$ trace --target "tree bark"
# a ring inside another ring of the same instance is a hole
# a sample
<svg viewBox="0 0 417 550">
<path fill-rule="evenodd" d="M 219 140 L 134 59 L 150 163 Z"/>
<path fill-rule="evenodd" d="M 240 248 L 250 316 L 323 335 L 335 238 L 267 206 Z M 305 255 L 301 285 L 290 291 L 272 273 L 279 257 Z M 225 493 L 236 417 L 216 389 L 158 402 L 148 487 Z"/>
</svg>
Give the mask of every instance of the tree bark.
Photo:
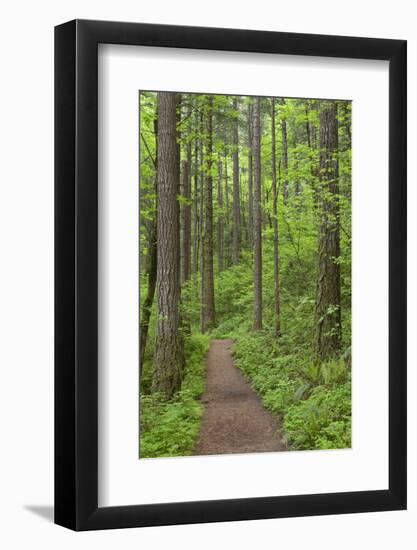
<svg viewBox="0 0 417 550">
<path fill-rule="evenodd" d="M 287 133 L 287 128 L 286 119 L 285 115 L 282 115 L 281 120 L 282 147 L 282 151 L 281 155 L 282 159 L 282 168 L 284 180 L 283 183 L 283 193 L 284 205 L 287 205 L 288 201 L 289 193 L 288 170 L 288 156 Z M 283 97 L 281 100 L 281 105 L 285 106 L 285 100 Z"/>
<path fill-rule="evenodd" d="M 213 144 L 213 96 L 209 96 L 208 102 L 207 125 L 207 167 L 205 195 L 205 223 L 203 237 L 203 270 L 202 277 L 204 281 L 202 306 L 203 310 L 202 321 L 202 333 L 209 331 L 215 324 L 214 280 L 213 265 L 213 203 L 212 199 L 213 185 L 212 166 Z"/>
<path fill-rule="evenodd" d="M 262 222 L 261 199 L 261 169 L 260 146 L 260 100 L 258 97 L 254 99 L 253 110 L 253 145 L 254 169 L 253 226 L 254 224 L 253 233 L 254 267 L 253 271 L 254 289 L 253 316 L 253 329 L 258 330 L 262 329 Z"/>
<path fill-rule="evenodd" d="M 252 139 L 252 100 L 251 98 L 248 107 L 248 240 L 250 251 L 253 247 L 253 162 Z"/>
<path fill-rule="evenodd" d="M 193 274 L 196 275 L 198 270 L 198 253 L 199 231 L 199 221 L 198 198 L 198 176 L 199 166 L 198 162 L 199 142 L 198 140 L 195 140 L 194 155 L 194 182 L 193 205 L 193 267 L 192 265 Z"/>
<path fill-rule="evenodd" d="M 318 261 L 316 289 L 315 318 L 315 350 L 319 360 L 325 360 L 333 356 L 340 350 L 341 342 L 340 273 L 339 257 L 340 253 L 339 200 L 338 162 L 337 158 L 338 144 L 337 104 L 333 102 L 322 102 L 320 109 L 320 161 L 319 210 L 321 218 L 319 232 Z"/>
<path fill-rule="evenodd" d="M 190 186 L 189 165 L 188 160 L 183 160 L 181 163 L 181 194 L 184 199 L 181 210 L 181 217 L 182 247 L 182 284 L 188 281 L 190 277 L 190 267 L 191 245 L 191 210 L 190 199 L 191 191 Z"/>
<path fill-rule="evenodd" d="M 241 250 L 241 220 L 240 199 L 239 176 L 239 140 L 238 119 L 237 117 L 233 119 L 233 153 L 232 157 L 233 161 L 233 236 L 232 259 L 233 264 L 239 263 Z M 233 109 L 238 112 L 239 106 L 238 98 L 236 97 L 233 102 Z"/>
<path fill-rule="evenodd" d="M 204 208 L 205 202 L 205 191 L 204 187 L 205 175 L 203 170 L 204 162 L 204 142 L 202 137 L 200 140 L 200 169 L 199 185 L 200 189 L 199 196 L 200 206 L 199 204 L 200 213 L 199 217 L 200 221 L 199 236 L 199 251 L 200 267 L 199 271 L 200 277 L 200 329 L 203 333 L 204 319 L 204 312 L 203 303 L 205 291 L 205 282 L 203 274 L 204 272 L 204 242 L 205 220 L 205 212 Z M 203 136 L 205 132 L 204 129 L 204 119 L 203 112 L 200 110 L 200 135 Z"/>
<path fill-rule="evenodd" d="M 273 204 L 273 220 L 272 218 L 274 237 L 274 301 L 275 335 L 278 337 L 281 331 L 280 306 L 280 292 L 279 269 L 279 244 L 277 200 L 278 196 L 277 187 L 276 147 L 275 126 L 275 98 L 272 98 L 271 103 L 271 132 L 272 136 L 271 145 L 272 149 L 271 153 L 272 165 L 272 182 Z"/>
<path fill-rule="evenodd" d="M 225 214 L 226 212 L 225 221 L 225 225 L 224 227 L 225 231 L 224 254 L 224 263 L 225 267 L 229 267 L 231 263 L 231 251 L 232 231 L 230 225 L 230 212 L 229 189 L 228 166 L 228 157 L 225 151 L 224 160 L 224 179 L 225 185 L 224 190 Z"/>
<path fill-rule="evenodd" d="M 248 244 L 248 234 L 247 221 L 245 215 L 245 195 L 243 183 L 242 181 L 243 177 L 241 175 L 240 180 L 240 201 L 241 223 L 241 248 Z"/>
<path fill-rule="evenodd" d="M 218 223 L 217 227 L 218 231 L 217 237 L 218 255 L 218 273 L 222 272 L 224 268 L 224 260 L 223 256 L 224 244 L 224 225 L 223 202 L 222 177 L 222 161 L 220 157 L 219 157 L 217 165 L 218 169 L 218 187 L 217 191 L 218 205 L 219 211 L 217 223 Z"/>
<path fill-rule="evenodd" d="M 157 278 L 156 282 L 157 296 L 157 312 L 154 366 L 152 385 L 152 390 L 161 392 L 167 400 L 180 388 L 184 364 L 183 342 L 179 330 L 180 272 L 179 257 L 180 236 L 179 231 L 179 208 L 177 198 L 179 191 L 179 155 L 176 126 L 177 122 L 177 94 L 170 92 L 161 92 L 157 93 L 158 111 L 157 191 Z"/>
</svg>

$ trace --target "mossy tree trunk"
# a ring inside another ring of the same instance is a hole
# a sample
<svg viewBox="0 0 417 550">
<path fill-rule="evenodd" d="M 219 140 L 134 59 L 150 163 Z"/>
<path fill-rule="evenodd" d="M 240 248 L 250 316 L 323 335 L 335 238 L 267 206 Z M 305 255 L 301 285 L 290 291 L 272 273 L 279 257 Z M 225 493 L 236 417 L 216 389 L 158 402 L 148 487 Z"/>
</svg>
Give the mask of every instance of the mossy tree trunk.
<svg viewBox="0 0 417 550">
<path fill-rule="evenodd" d="M 240 196 L 239 173 L 239 123 L 238 119 L 239 101 L 237 97 L 233 101 L 233 108 L 235 112 L 235 117 L 233 120 L 233 151 L 232 155 L 233 163 L 233 235 L 232 258 L 233 264 L 237 264 L 240 260 L 241 248 L 241 211 Z"/>
<path fill-rule="evenodd" d="M 183 341 L 179 331 L 180 321 L 179 303 L 180 299 L 180 263 L 179 206 L 177 198 L 179 191 L 179 150 L 177 142 L 177 94 L 170 92 L 159 92 L 157 96 L 158 110 L 157 190 L 157 278 L 156 282 L 157 300 L 157 312 L 153 378 L 152 383 L 152 390 L 162 392 L 167 400 L 180 388 L 184 364 Z"/>
<path fill-rule="evenodd" d="M 281 133 L 282 141 L 281 156 L 282 160 L 283 184 L 283 193 L 284 205 L 287 205 L 289 196 L 288 166 L 288 153 L 287 130 L 287 124 L 285 112 L 282 113 L 281 120 Z M 282 97 L 281 102 L 282 107 L 285 108 L 285 99 Z"/>
<path fill-rule="evenodd" d="M 271 103 L 271 151 L 272 173 L 272 192 L 273 196 L 272 221 L 273 228 L 274 262 L 274 319 L 275 335 L 279 337 L 281 330 L 280 297 L 279 264 L 279 244 L 278 221 L 278 215 L 277 200 L 278 196 L 277 179 L 276 154 L 275 120 L 275 98 L 272 98 Z"/>
<path fill-rule="evenodd" d="M 253 208 L 253 265 L 254 296 L 253 305 L 253 329 L 258 330 L 262 329 L 262 232 L 261 177 L 261 162 L 260 139 L 260 99 L 258 97 L 254 99 L 253 108 L 253 146 L 254 168 L 254 185 Z"/>
<path fill-rule="evenodd" d="M 315 315 L 315 350 L 319 360 L 325 360 L 337 354 L 341 346 L 341 301 L 340 278 L 340 233 L 339 210 L 339 179 L 337 154 L 338 150 L 338 137 L 337 106 L 336 102 L 322 102 L 320 108 L 320 168 L 318 193 L 320 218 L 316 288 Z"/>
<path fill-rule="evenodd" d="M 215 326 L 214 280 L 213 263 L 213 177 L 212 173 L 213 155 L 213 96 L 209 96 L 208 102 L 207 117 L 207 172 L 205 176 L 205 213 L 205 218 L 203 238 L 203 266 L 202 277 L 204 281 L 202 299 L 202 325 L 201 327 L 203 334 Z"/>
</svg>

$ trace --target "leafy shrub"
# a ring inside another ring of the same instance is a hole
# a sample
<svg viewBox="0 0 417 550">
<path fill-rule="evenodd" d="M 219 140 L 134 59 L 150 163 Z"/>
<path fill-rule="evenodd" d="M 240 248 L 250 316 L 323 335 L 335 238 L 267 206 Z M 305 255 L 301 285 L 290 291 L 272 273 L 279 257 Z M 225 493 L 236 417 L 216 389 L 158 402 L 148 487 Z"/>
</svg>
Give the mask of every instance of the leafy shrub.
<svg viewBox="0 0 417 550">
<path fill-rule="evenodd" d="M 315 279 L 317 242 L 315 232 L 310 232 L 294 255 L 298 237 L 296 233 L 289 234 L 285 220 L 281 219 L 281 257 L 280 272 L 282 284 L 281 291 L 281 335 L 277 339 L 274 333 L 274 312 L 273 249 L 267 239 L 263 251 L 263 312 L 264 330 L 252 333 L 253 283 L 252 258 L 248 252 L 243 252 L 241 262 L 215 275 L 216 314 L 217 326 L 210 333 L 209 338 L 229 338 L 234 341 L 233 354 L 236 365 L 260 397 L 264 406 L 282 422 L 283 434 L 290 449 L 328 449 L 350 447 L 351 434 L 350 359 L 350 297 L 346 294 L 342 307 L 343 349 L 341 357 L 319 365 L 313 356 L 311 347 L 314 336 Z M 181 391 L 169 402 L 164 402 L 159 395 L 149 395 L 152 376 L 152 344 L 148 345 L 141 381 L 141 457 L 190 455 L 198 433 L 202 410 L 199 398 L 203 390 L 203 359 L 208 347 L 208 337 L 195 336 L 186 338 L 187 368 Z M 199 331 L 200 308 L 198 277 L 193 277 L 182 289 L 182 316 L 190 323 L 193 334 Z M 348 280 L 350 276 L 350 267 L 342 265 L 344 277 Z M 148 341 L 153 343 L 155 336 L 151 322 Z M 292 215 L 302 224 L 313 222 L 299 218 L 295 210 Z M 289 210 L 286 219 L 291 222 Z"/>
<path fill-rule="evenodd" d="M 295 390 L 296 382 L 284 379 L 277 383 L 274 389 L 269 390 L 262 396 L 262 401 L 266 408 L 272 412 L 284 415 L 290 405 L 294 401 L 295 395 Z"/>
<path fill-rule="evenodd" d="M 164 401 L 160 393 L 156 393 L 148 395 L 142 393 L 140 397 L 140 458 L 148 458 L 182 456 L 191 455 L 199 429 L 202 407 L 199 399 L 203 391 L 204 383 L 204 358 L 208 349 L 209 337 L 201 335 L 193 335 L 185 339 L 186 374 L 180 391 L 169 401 Z"/>
<path fill-rule="evenodd" d="M 284 429 L 289 443 L 293 449 L 324 449 L 347 448 L 351 446 L 351 384 L 348 382 L 342 385 L 335 385 L 331 389 L 323 386 L 317 386 L 312 392 L 309 398 L 295 403 L 289 408 L 284 418 Z"/>
<path fill-rule="evenodd" d="M 290 449 L 298 450 L 305 449 L 324 449 L 347 448 L 351 446 L 351 394 L 350 371 L 344 359 L 336 359 L 320 364 L 312 360 L 310 349 L 298 348 L 296 353 L 286 353 L 295 349 L 294 343 L 288 339 L 277 339 L 266 331 L 254 333 L 241 329 L 230 334 L 235 341 L 233 352 L 236 366 L 240 369 L 253 388 L 260 396 L 265 407 L 282 419 L 284 434 Z"/>
</svg>

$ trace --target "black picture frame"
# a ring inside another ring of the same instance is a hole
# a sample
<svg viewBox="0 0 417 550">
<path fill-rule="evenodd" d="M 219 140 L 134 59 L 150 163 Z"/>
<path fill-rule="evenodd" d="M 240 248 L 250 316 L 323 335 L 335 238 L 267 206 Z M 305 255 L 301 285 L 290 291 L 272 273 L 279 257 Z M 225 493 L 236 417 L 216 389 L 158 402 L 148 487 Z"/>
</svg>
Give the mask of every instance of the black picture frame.
<svg viewBox="0 0 417 550">
<path fill-rule="evenodd" d="M 98 21 L 74 20 L 55 27 L 55 523 L 76 530 L 85 530 L 332 514 L 406 509 L 406 41 L 228 29 L 190 27 Z M 379 60 L 389 61 L 389 489 L 328 494 L 316 494 L 110 507 L 98 507 L 98 284 L 98 45 L 104 43 L 199 49 Z"/>
</svg>

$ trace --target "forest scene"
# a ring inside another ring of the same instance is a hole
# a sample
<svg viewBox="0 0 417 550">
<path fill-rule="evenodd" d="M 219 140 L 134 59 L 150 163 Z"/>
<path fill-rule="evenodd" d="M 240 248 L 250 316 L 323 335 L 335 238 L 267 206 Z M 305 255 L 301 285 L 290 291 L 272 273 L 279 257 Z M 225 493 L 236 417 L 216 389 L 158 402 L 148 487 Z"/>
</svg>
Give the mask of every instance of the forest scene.
<svg viewBox="0 0 417 550">
<path fill-rule="evenodd" d="M 140 186 L 140 334 L 139 458 L 351 448 L 351 101 L 140 91 L 139 96 Z"/>
</svg>

